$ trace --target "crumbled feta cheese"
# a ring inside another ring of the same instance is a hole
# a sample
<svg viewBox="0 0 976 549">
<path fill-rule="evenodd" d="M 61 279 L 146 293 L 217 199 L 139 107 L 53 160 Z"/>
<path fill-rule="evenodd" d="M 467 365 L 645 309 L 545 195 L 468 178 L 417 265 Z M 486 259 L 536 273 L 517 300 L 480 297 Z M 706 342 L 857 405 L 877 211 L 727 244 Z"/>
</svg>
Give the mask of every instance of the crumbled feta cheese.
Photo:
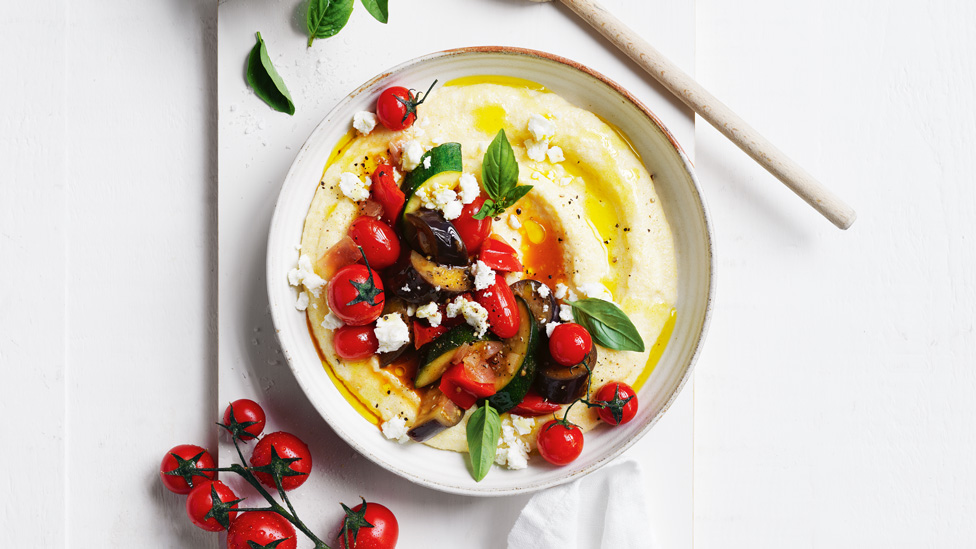
<svg viewBox="0 0 976 549">
<path fill-rule="evenodd" d="M 287 276 L 289 283 L 293 286 L 303 286 L 316 297 L 320 297 L 320 292 L 326 281 L 320 277 L 315 273 L 310 259 L 308 255 L 302 254 L 299 259 L 297 267 L 290 270 Z"/>
<path fill-rule="evenodd" d="M 579 285 L 578 288 L 583 294 L 590 298 L 596 298 L 610 300 L 612 296 L 610 292 L 603 284 L 596 282 L 589 283 L 584 283 Z"/>
<path fill-rule="evenodd" d="M 528 445 L 517 436 L 515 429 L 510 420 L 506 419 L 502 421 L 501 435 L 498 445 L 496 455 L 496 463 L 505 466 L 510 469 L 522 469 L 527 467 L 528 452 Z"/>
<path fill-rule="evenodd" d="M 557 146 L 548 148 L 547 155 L 551 163 L 558 163 L 564 161 L 565 157 L 563 152 L 561 148 Z"/>
<path fill-rule="evenodd" d="M 324 318 L 320 325 L 327 330 L 335 330 L 345 325 L 343 321 L 337 317 L 334 313 L 330 311 Z"/>
<path fill-rule="evenodd" d="M 399 416 L 395 416 L 381 424 L 381 430 L 383 434 L 387 439 L 394 440 L 401 444 L 402 444 L 410 440 L 407 434 L 408 430 L 405 419 Z"/>
<path fill-rule="evenodd" d="M 548 141 L 537 141 L 530 139 L 524 142 L 524 146 L 526 149 L 527 156 L 532 160 L 538 162 L 545 161 L 548 150 Z"/>
<path fill-rule="evenodd" d="M 567 297 L 569 301 L 576 301 L 578 298 L 577 294 L 571 289 L 567 291 Z"/>
<path fill-rule="evenodd" d="M 461 175 L 459 182 L 459 193 L 461 202 L 466 205 L 477 199 L 481 191 L 480 187 L 476 178 L 471 174 L 466 173 Z"/>
<path fill-rule="evenodd" d="M 407 305 L 407 315 L 412 317 L 416 313 L 416 309 L 414 305 Z"/>
<path fill-rule="evenodd" d="M 571 305 L 565 304 L 560 304 L 559 316 L 560 320 L 567 322 L 573 322 L 574 320 L 572 309 Z"/>
<path fill-rule="evenodd" d="M 450 187 L 451 183 L 445 181 L 440 183 L 433 182 L 422 186 L 417 190 L 416 195 L 421 201 L 422 207 L 433 210 L 440 210 L 448 221 L 459 217 L 464 206 L 458 198 L 457 193 Z"/>
<path fill-rule="evenodd" d="M 412 171 L 420 165 L 424 152 L 423 147 L 415 140 L 410 140 L 402 145 L 400 156 L 402 169 L 406 172 Z"/>
<path fill-rule="evenodd" d="M 403 176 L 401 172 L 394 167 L 393 170 L 393 178 L 395 183 L 399 184 L 401 181 Z"/>
<path fill-rule="evenodd" d="M 406 293 L 410 292 L 410 288 L 408 283 L 407 285 L 406 282 L 403 287 L 401 289 L 402 292 Z"/>
<path fill-rule="evenodd" d="M 427 156 L 423 158 L 423 163 L 422 161 L 423 167 L 428 170 L 431 166 L 432 158 L 429 156 Z"/>
<path fill-rule="evenodd" d="M 547 332 L 547 337 L 551 337 L 553 332 L 555 328 L 561 324 L 560 322 L 552 321 L 550 322 L 545 324 L 546 334 Z"/>
<path fill-rule="evenodd" d="M 566 297 L 568 291 L 568 287 L 562 283 L 557 283 L 555 290 L 555 297 L 558 299 L 562 299 Z"/>
<path fill-rule="evenodd" d="M 551 292 L 549 287 L 545 284 L 543 283 L 538 286 L 537 291 L 538 292 L 539 296 L 544 298 L 549 296 Z"/>
<path fill-rule="evenodd" d="M 563 177 L 558 180 L 558 184 L 561 186 L 566 186 L 573 182 L 574 178 L 571 176 L 565 176 L 567 177 Z"/>
<path fill-rule="evenodd" d="M 460 200 L 449 201 L 442 209 L 442 212 L 446 220 L 453 220 L 459 218 L 463 210 L 463 205 Z"/>
<path fill-rule="evenodd" d="M 340 176 L 339 188 L 343 195 L 354 201 L 360 201 L 368 198 L 371 182 L 368 176 L 364 181 L 354 174 L 349 172 L 343 172 Z"/>
<path fill-rule="evenodd" d="M 515 214 L 510 214 L 508 218 L 508 224 L 513 230 L 517 230 L 521 227 L 521 223 L 518 218 Z"/>
<path fill-rule="evenodd" d="M 353 126 L 357 131 L 363 135 L 367 135 L 376 127 L 377 119 L 376 115 L 372 112 L 366 111 L 361 111 L 354 114 L 353 121 Z"/>
<path fill-rule="evenodd" d="M 427 319 L 431 327 L 437 327 L 441 324 L 443 317 L 439 310 L 437 303 L 433 301 L 416 309 L 416 314 L 417 318 L 423 318 Z"/>
<path fill-rule="evenodd" d="M 410 341 L 410 332 L 409 328 L 403 320 L 400 314 L 394 313 L 390 313 L 377 319 L 374 333 L 379 343 L 377 353 L 383 353 L 395 351 Z"/>
<path fill-rule="evenodd" d="M 555 135 L 555 126 L 553 122 L 538 114 L 532 114 L 528 122 L 528 130 L 536 141 L 541 141 Z"/>
<path fill-rule="evenodd" d="M 495 272 L 489 266 L 479 259 L 474 264 L 471 268 L 471 271 L 474 276 L 474 284 L 476 290 L 482 290 L 491 286 L 495 281 Z"/>
<path fill-rule="evenodd" d="M 448 303 L 446 307 L 446 313 L 449 318 L 454 318 L 461 314 L 470 326 L 475 328 L 479 337 L 484 335 L 487 331 L 488 327 L 488 312 L 483 306 L 473 301 L 469 301 L 458 295 L 454 301 Z"/>
<path fill-rule="evenodd" d="M 299 293 L 295 306 L 297 310 L 301 311 L 305 311 L 309 304 L 309 298 L 306 292 L 303 291 Z"/>
<path fill-rule="evenodd" d="M 515 430 L 518 435 L 524 435 L 530 433 L 534 428 L 536 423 L 534 419 L 530 417 L 525 417 L 516 415 L 512 415 L 511 420 Z"/>
</svg>

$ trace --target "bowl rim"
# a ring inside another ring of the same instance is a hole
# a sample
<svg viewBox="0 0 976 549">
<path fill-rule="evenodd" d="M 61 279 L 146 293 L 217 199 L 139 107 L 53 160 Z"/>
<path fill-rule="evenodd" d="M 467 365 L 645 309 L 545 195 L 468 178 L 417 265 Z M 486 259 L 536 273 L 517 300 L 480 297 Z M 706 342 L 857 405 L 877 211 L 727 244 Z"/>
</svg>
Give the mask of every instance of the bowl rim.
<svg viewBox="0 0 976 549">
<path fill-rule="evenodd" d="M 333 431 L 358 452 L 377 465 L 421 486 L 459 495 L 476 496 L 504 496 L 530 493 L 567 483 L 596 471 L 628 450 L 650 430 L 670 408 L 692 375 L 711 321 L 715 289 L 714 243 L 711 218 L 693 163 L 667 127 L 645 104 L 615 81 L 595 70 L 578 62 L 552 53 L 531 49 L 507 46 L 472 46 L 438 51 L 409 59 L 383 71 L 366 81 L 337 102 L 313 129 L 300 148 L 282 181 L 282 185 L 292 177 L 298 162 L 315 136 L 325 129 L 324 123 L 354 99 L 388 77 L 411 67 L 444 58 L 483 54 L 495 54 L 530 57 L 561 64 L 596 79 L 624 98 L 639 110 L 661 131 L 677 154 L 692 183 L 697 208 L 701 211 L 704 228 L 704 244 L 708 281 L 701 327 L 694 342 L 694 349 L 680 379 L 666 402 L 650 421 L 618 448 L 576 472 L 562 477 L 525 486 L 507 489 L 491 488 L 477 490 L 430 480 L 386 462 L 371 453 L 343 430 L 333 426 L 308 394 L 305 379 L 296 369 L 292 356 L 282 343 L 280 333 L 285 323 L 271 299 L 277 266 L 272 264 L 272 240 L 281 222 L 279 204 L 281 192 L 275 197 L 274 212 L 270 223 L 266 257 L 266 280 L 274 332 L 290 369 L 309 400 Z"/>
</svg>

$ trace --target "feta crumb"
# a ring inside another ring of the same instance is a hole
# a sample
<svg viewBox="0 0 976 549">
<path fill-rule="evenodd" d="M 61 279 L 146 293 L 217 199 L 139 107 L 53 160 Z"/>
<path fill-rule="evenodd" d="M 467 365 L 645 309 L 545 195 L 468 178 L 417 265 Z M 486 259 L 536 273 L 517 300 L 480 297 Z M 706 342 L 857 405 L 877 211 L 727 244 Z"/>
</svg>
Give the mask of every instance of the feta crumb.
<svg viewBox="0 0 976 549">
<path fill-rule="evenodd" d="M 407 434 L 408 430 L 406 424 L 406 420 L 399 416 L 395 416 L 381 424 L 381 430 L 383 434 L 387 439 L 394 440 L 401 444 L 402 444 L 410 440 Z"/>
<path fill-rule="evenodd" d="M 538 292 L 539 296 L 544 298 L 549 296 L 551 292 L 549 287 L 545 284 L 541 283 L 537 289 L 537 294 Z"/>
<path fill-rule="evenodd" d="M 561 283 L 557 283 L 555 290 L 555 296 L 557 299 L 561 299 L 565 298 L 567 294 L 568 288 L 565 284 Z"/>
<path fill-rule="evenodd" d="M 515 214 L 510 214 L 508 218 L 508 224 L 513 230 L 517 230 L 522 226 L 518 218 Z"/>
<path fill-rule="evenodd" d="M 533 429 L 536 423 L 534 419 L 530 417 L 525 417 L 516 415 L 512 415 L 511 420 L 515 430 L 518 435 L 524 435 L 530 433 Z"/>
<path fill-rule="evenodd" d="M 411 317 L 415 315 L 416 309 L 414 305 L 407 305 L 407 316 L 411 316 Z"/>
<path fill-rule="evenodd" d="M 335 330 L 345 325 L 343 321 L 337 317 L 334 313 L 330 311 L 324 318 L 320 325 L 327 330 Z"/>
<path fill-rule="evenodd" d="M 300 311 L 305 311 L 309 304 L 309 298 L 307 292 L 300 292 L 298 296 L 297 301 L 295 305 L 296 309 Z"/>
<path fill-rule="evenodd" d="M 417 191 L 416 195 L 421 201 L 422 207 L 433 210 L 440 210 L 448 221 L 459 217 L 463 208 L 463 204 L 458 199 L 458 194 L 449 186 L 453 183 L 443 182 L 439 184 L 433 183 L 421 186 Z"/>
<path fill-rule="evenodd" d="M 353 126 L 360 134 L 365 135 L 369 134 L 376 126 L 377 118 L 373 112 L 365 111 L 361 111 L 354 114 L 353 121 Z"/>
<path fill-rule="evenodd" d="M 402 145 L 400 157 L 401 157 L 401 166 L 404 172 L 412 171 L 420 165 L 424 152 L 423 147 L 415 140 L 410 140 Z"/>
<path fill-rule="evenodd" d="M 394 167 L 393 170 L 393 178 L 395 183 L 399 184 L 401 181 L 403 176 L 401 172 Z"/>
<path fill-rule="evenodd" d="M 515 428 L 509 419 L 502 420 L 501 436 L 499 440 L 498 447 L 496 454 L 496 463 L 513 470 L 526 468 L 528 456 L 528 445 L 517 436 Z"/>
<path fill-rule="evenodd" d="M 410 336 L 409 327 L 404 323 L 400 314 L 394 313 L 390 313 L 377 319 L 374 333 L 379 343 L 377 353 L 383 353 L 395 351 L 409 342 Z"/>
<path fill-rule="evenodd" d="M 459 178 L 459 193 L 461 202 L 466 205 L 471 203 L 478 198 L 481 190 L 477 180 L 473 175 L 466 173 Z"/>
<path fill-rule="evenodd" d="M 482 290 L 491 286 L 495 281 L 495 272 L 489 266 L 479 259 L 474 264 L 471 268 L 471 271 L 474 276 L 474 284 L 476 290 Z"/>
<path fill-rule="evenodd" d="M 416 314 L 417 318 L 423 318 L 427 319 L 431 327 L 437 327 L 441 324 L 443 317 L 439 310 L 436 302 L 431 301 L 431 302 L 416 309 Z"/>
<path fill-rule="evenodd" d="M 596 298 L 610 300 L 612 296 L 610 292 L 603 284 L 596 282 L 592 282 L 590 283 L 583 283 L 578 286 L 579 291 L 590 298 Z"/>
<path fill-rule="evenodd" d="M 454 318 L 461 314 L 470 326 L 475 328 L 479 337 L 483 336 L 487 332 L 488 326 L 488 312 L 483 306 L 473 301 L 469 301 L 458 295 L 452 302 L 447 303 L 446 312 L 448 318 Z"/>
<path fill-rule="evenodd" d="M 290 270 L 287 276 L 290 285 L 295 286 L 303 286 L 316 297 L 320 297 L 320 292 L 326 281 L 320 277 L 315 273 L 310 259 L 308 255 L 302 254 L 299 259 L 297 267 Z"/>
<path fill-rule="evenodd" d="M 432 160 L 431 156 L 427 156 L 423 158 L 423 162 L 422 163 L 424 168 L 426 169 L 430 169 Z"/>
<path fill-rule="evenodd" d="M 446 220 L 453 220 L 459 218 L 463 210 L 463 205 L 460 200 L 454 200 L 449 202 L 442 208 L 442 212 Z"/>
<path fill-rule="evenodd" d="M 559 316 L 560 320 L 567 322 L 573 322 L 574 320 L 571 306 L 567 304 L 560 304 Z"/>
<path fill-rule="evenodd" d="M 371 184 L 371 180 L 367 177 L 365 181 L 361 180 L 355 174 L 348 172 L 343 172 L 340 176 L 339 188 L 343 195 L 356 202 L 369 198 L 369 191 Z"/>
<path fill-rule="evenodd" d="M 576 301 L 578 298 L 577 294 L 571 289 L 567 291 L 568 299 L 568 300 L 572 301 Z"/>
<path fill-rule="evenodd" d="M 545 161 L 548 150 L 548 141 L 537 141 L 529 139 L 525 141 L 523 145 L 526 149 L 527 156 L 532 160 L 538 162 Z"/>
<path fill-rule="evenodd" d="M 565 157 L 563 152 L 561 148 L 557 146 L 548 148 L 547 155 L 551 163 L 558 163 L 564 161 Z"/>
<path fill-rule="evenodd" d="M 561 186 L 566 186 L 573 182 L 574 178 L 571 176 L 565 176 L 567 177 L 563 177 L 558 180 L 558 184 Z"/>
<path fill-rule="evenodd" d="M 402 292 L 406 293 L 410 292 L 410 288 L 408 283 L 407 285 L 406 282 L 403 287 L 401 289 Z"/>
<path fill-rule="evenodd" d="M 547 333 L 547 337 L 551 337 L 554 330 L 557 326 L 561 325 L 561 322 L 551 321 L 545 325 L 546 333 Z"/>
<path fill-rule="evenodd" d="M 553 122 L 538 114 L 532 114 L 528 122 L 528 130 L 536 141 L 541 141 L 555 135 L 555 126 Z"/>
</svg>

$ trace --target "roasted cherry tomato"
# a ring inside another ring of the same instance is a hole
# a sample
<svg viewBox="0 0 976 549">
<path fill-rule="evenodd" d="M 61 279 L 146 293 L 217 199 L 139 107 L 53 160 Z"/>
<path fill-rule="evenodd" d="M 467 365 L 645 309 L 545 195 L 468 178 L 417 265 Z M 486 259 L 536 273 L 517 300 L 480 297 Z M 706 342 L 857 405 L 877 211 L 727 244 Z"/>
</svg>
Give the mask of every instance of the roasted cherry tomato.
<svg viewBox="0 0 976 549">
<path fill-rule="evenodd" d="M 289 491 L 302 485 L 307 479 L 312 467 L 312 457 L 306 444 L 296 436 L 286 432 L 276 432 L 267 435 L 260 439 L 253 451 L 251 457 L 251 467 L 263 467 L 269 465 L 272 460 L 272 447 L 281 459 L 298 458 L 287 465 L 291 470 L 301 474 L 282 477 L 282 486 L 284 490 Z M 274 489 L 275 485 L 273 476 L 265 472 L 258 471 L 254 473 L 261 483 Z"/>
<path fill-rule="evenodd" d="M 382 206 L 383 212 L 380 217 L 387 225 L 394 226 L 405 202 L 405 194 L 395 183 L 393 175 L 393 166 L 386 164 L 381 164 L 376 167 L 371 177 L 371 197 Z"/>
<path fill-rule="evenodd" d="M 244 427 L 243 432 L 239 435 L 241 440 L 250 440 L 260 435 L 264 428 L 266 423 L 266 416 L 262 407 L 257 403 L 248 399 L 240 399 L 231 403 L 225 411 L 223 417 L 223 425 L 228 428 L 232 427 L 231 414 L 238 424 L 252 423 Z"/>
<path fill-rule="evenodd" d="M 616 425 L 630 422 L 635 416 L 638 409 L 638 400 L 635 392 L 632 387 L 624 383 L 616 382 L 610 382 L 603 386 L 596 394 L 595 402 L 602 405 L 597 411 L 600 418 L 605 422 L 611 425 Z"/>
<path fill-rule="evenodd" d="M 566 425 L 557 420 L 550 420 L 540 429 L 536 444 L 541 456 L 549 462 L 555 465 L 565 465 L 573 461 L 581 454 L 583 446 L 583 434 L 579 427 L 572 424 Z"/>
<path fill-rule="evenodd" d="M 374 324 L 363 326 L 356 326 L 346 325 L 334 330 L 333 343 L 336 354 L 342 359 L 355 360 L 366 358 L 376 353 L 378 348 L 378 341 L 374 333 Z"/>
<path fill-rule="evenodd" d="M 488 266 L 497 271 L 514 272 L 521 271 L 523 267 L 517 257 L 517 253 L 515 249 L 506 243 L 494 238 L 489 238 L 482 243 L 478 258 Z"/>
<path fill-rule="evenodd" d="M 383 91 L 378 98 L 376 111 L 378 119 L 384 126 L 393 131 L 400 131 L 410 127 L 416 119 L 416 107 L 422 104 L 435 84 L 436 79 L 425 94 L 420 94 L 406 88 L 398 86 L 388 88 Z"/>
<path fill-rule="evenodd" d="M 514 336 L 518 332 L 520 319 L 514 294 L 501 275 L 496 274 L 494 283 L 486 289 L 478 290 L 475 294 L 475 301 L 487 309 L 489 326 L 492 332 L 502 339 Z"/>
<path fill-rule="evenodd" d="M 178 469 L 181 461 L 187 462 L 197 468 L 215 468 L 215 462 L 211 455 L 205 449 L 195 445 L 183 444 L 170 449 L 162 459 L 160 467 L 160 477 L 164 486 L 172 492 L 179 494 L 188 494 L 196 485 L 215 478 L 215 472 L 192 472 L 181 470 L 179 475 L 173 475 L 165 474 Z M 183 473 L 191 480 L 189 484 Z"/>
<path fill-rule="evenodd" d="M 296 549 L 297 541 L 295 528 L 280 514 L 268 511 L 248 511 L 240 514 L 232 524 L 227 535 L 227 549 L 251 549 L 255 547 L 271 547 L 274 542 L 281 541 L 272 547 L 276 549 Z"/>
<path fill-rule="evenodd" d="M 473 216 L 479 211 L 486 200 L 486 195 L 481 195 L 471 203 L 464 206 L 459 217 L 453 220 L 452 223 L 457 231 L 463 242 L 469 255 L 475 255 L 478 251 L 482 244 L 491 232 L 492 222 L 492 217 L 487 217 L 481 220 L 474 219 Z"/>
<path fill-rule="evenodd" d="M 385 298 L 383 291 L 383 284 L 377 272 L 364 265 L 356 264 L 340 268 L 328 283 L 328 303 L 332 312 L 345 323 L 354 326 L 360 326 L 368 324 L 376 320 L 380 315 L 383 309 Z"/>
<path fill-rule="evenodd" d="M 373 502 L 367 502 L 352 508 L 353 515 L 363 514 L 363 520 L 374 526 L 370 527 L 364 526 L 357 529 L 345 525 L 354 522 L 348 513 L 340 526 L 338 548 L 347 549 L 346 538 L 348 532 L 349 549 L 394 549 L 398 540 L 399 532 L 398 523 L 393 513 L 383 505 Z"/>
<path fill-rule="evenodd" d="M 592 348 L 592 340 L 590 335 L 584 327 L 575 323 L 565 323 L 555 327 L 549 338 L 549 350 L 552 357 L 558 364 L 569 367 L 579 364 L 584 361 Z"/>
<path fill-rule="evenodd" d="M 466 410 L 471 408 L 479 398 L 484 398 L 495 394 L 493 374 L 490 369 L 485 366 L 472 366 L 464 362 L 452 366 L 442 375 L 439 387 L 440 391 L 458 406 Z"/>
<path fill-rule="evenodd" d="M 559 410 L 562 406 L 544 399 L 532 389 L 519 404 L 511 409 L 511 414 L 527 417 L 533 417 L 547 415 L 551 414 Z"/>
<path fill-rule="evenodd" d="M 428 323 L 417 320 L 413 321 L 414 341 L 415 349 L 419 349 L 425 344 L 435 339 L 448 331 L 448 327 L 442 324 L 436 327 L 432 327 Z"/>
<path fill-rule="evenodd" d="M 390 226 L 379 220 L 369 217 L 362 216 L 354 220 L 349 229 L 349 235 L 357 245 L 361 247 L 371 268 L 381 270 L 394 264 L 400 253 L 400 240 Z"/>
<path fill-rule="evenodd" d="M 195 486 L 187 497 L 186 504 L 187 513 L 193 524 L 205 530 L 216 532 L 226 528 L 215 516 L 208 516 L 214 508 L 215 502 L 212 496 L 215 491 L 218 501 L 226 504 L 239 499 L 233 491 L 219 480 L 212 480 Z M 237 515 L 237 511 L 227 511 L 228 522 L 233 522 Z M 237 502 L 230 507 L 238 507 Z"/>
</svg>

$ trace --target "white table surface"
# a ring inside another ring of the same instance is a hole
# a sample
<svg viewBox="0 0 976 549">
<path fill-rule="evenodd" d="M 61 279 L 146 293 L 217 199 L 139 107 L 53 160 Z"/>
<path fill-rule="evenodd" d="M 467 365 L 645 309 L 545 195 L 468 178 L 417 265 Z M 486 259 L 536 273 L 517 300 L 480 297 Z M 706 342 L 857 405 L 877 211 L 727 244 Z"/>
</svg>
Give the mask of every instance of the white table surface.
<svg viewBox="0 0 976 549">
<path fill-rule="evenodd" d="M 847 233 L 833 228 L 705 124 L 682 142 L 693 150 L 715 229 L 718 291 L 711 330 L 696 370 L 695 389 L 679 399 L 693 415 L 693 499 L 672 485 L 675 507 L 690 506 L 686 524 L 660 524 L 675 509 L 662 509 L 648 520 L 669 547 L 969 547 L 976 541 L 976 470 L 975 250 L 972 231 L 976 225 L 976 44 L 970 31 L 976 8 L 966 0 L 922 4 L 894 1 L 784 3 L 764 0 L 682 2 L 605 0 L 666 52 L 668 36 L 695 36 L 695 56 L 679 60 L 718 96 L 855 206 L 861 218 Z M 3 4 L 0 18 L 5 44 L 0 116 L 0 415 L 3 546 L 18 547 L 216 547 L 217 541 L 185 521 L 180 498 L 162 490 L 154 473 L 164 451 L 180 441 L 218 446 L 212 423 L 218 411 L 218 325 L 224 329 L 226 304 L 219 299 L 217 264 L 227 250 L 217 245 L 218 95 L 225 97 L 216 3 L 191 0 L 144 2 L 55 0 Z M 368 56 L 354 74 L 336 74 L 309 111 L 324 113 L 337 98 L 381 68 L 430 49 L 405 37 L 406 22 L 440 17 L 406 12 L 396 3 L 390 26 L 384 31 L 358 8 L 351 27 L 316 51 Z M 424 503 L 459 520 L 439 523 L 436 532 L 463 537 L 471 547 L 504 547 L 486 523 L 506 531 L 522 500 L 426 499 Z M 412 1 L 413 10 L 446 5 L 440 16 L 459 21 L 470 8 L 501 26 L 526 24 L 510 14 L 553 8 L 563 30 L 573 21 L 560 7 L 522 5 L 520 0 Z M 589 31 L 581 36 L 572 55 L 634 88 L 655 90 Z M 267 326 L 247 322 L 263 315 L 263 285 L 254 281 L 236 341 L 257 340 L 258 372 L 276 366 Z M 298 505 L 323 508 L 358 496 L 356 475 L 339 472 L 299 498 Z M 273 197 L 283 156 L 279 152 L 246 160 Z M 422 547 L 434 525 L 406 511 L 402 547 Z M 549 49 L 545 31 L 515 33 L 506 26 L 493 42 Z M 300 426 L 307 402 L 272 399 L 268 411 Z M 253 390 L 288 396 L 288 377 L 256 377 Z M 247 9 L 294 12 L 300 1 L 238 1 Z M 351 459 L 350 471 L 362 466 L 347 447 L 318 448 L 320 461 Z M 405 498 L 413 487 L 372 468 L 391 490 L 376 497 Z M 316 121 L 288 119 L 297 146 Z M 254 211 L 253 238 L 264 232 L 270 208 Z M 324 510 L 317 529 L 326 530 L 337 515 Z M 649 95 L 665 109 L 680 123 L 681 110 Z M 655 437 L 682 437 L 678 428 L 640 442 L 653 447 Z M 318 70 L 318 65 L 298 64 L 287 71 Z M 683 426 L 681 413 L 665 420 Z"/>
</svg>

